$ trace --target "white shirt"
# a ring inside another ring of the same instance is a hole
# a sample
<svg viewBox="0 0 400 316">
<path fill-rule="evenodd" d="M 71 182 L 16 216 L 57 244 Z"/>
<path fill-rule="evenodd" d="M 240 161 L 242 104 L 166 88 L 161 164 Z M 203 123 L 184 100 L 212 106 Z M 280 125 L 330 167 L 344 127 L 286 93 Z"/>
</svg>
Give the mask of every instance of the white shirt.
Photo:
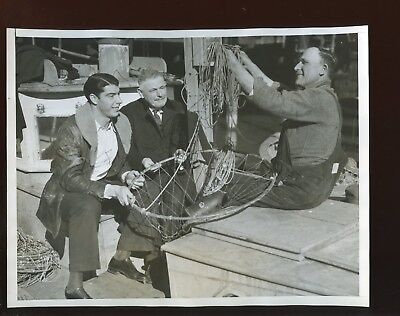
<svg viewBox="0 0 400 316">
<path fill-rule="evenodd" d="M 149 108 L 152 113 L 154 117 L 154 115 L 158 115 L 158 116 L 162 122 L 163 114 L 163 110 L 161 109 L 157 110 L 149 107 Z"/>
<path fill-rule="evenodd" d="M 108 126 L 104 128 L 100 126 L 96 121 L 96 122 L 98 144 L 96 160 L 91 177 L 91 181 L 96 181 L 104 178 L 111 167 L 112 163 L 115 158 L 117 154 L 118 148 L 118 144 L 115 129 L 111 121 Z"/>
</svg>

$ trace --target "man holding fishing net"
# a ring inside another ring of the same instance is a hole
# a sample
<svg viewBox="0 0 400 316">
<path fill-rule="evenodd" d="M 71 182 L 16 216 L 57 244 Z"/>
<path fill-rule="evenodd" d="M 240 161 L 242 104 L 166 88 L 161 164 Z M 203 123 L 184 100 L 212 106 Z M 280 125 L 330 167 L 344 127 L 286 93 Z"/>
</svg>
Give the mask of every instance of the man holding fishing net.
<svg viewBox="0 0 400 316">
<path fill-rule="evenodd" d="M 111 75 L 104 73 L 97 73 L 88 78 L 84 86 L 84 93 L 88 102 L 77 109 L 76 114 L 66 120 L 59 130 L 56 141 L 51 145 L 55 153 L 51 168 L 52 174 L 43 191 L 37 215 L 47 229 L 46 238 L 62 258 L 64 251 L 65 237 L 69 236 L 69 278 L 65 293 L 66 299 L 91 299 L 83 287 L 83 280 L 86 275 L 100 268 L 98 237 L 99 220 L 103 209 L 111 209 L 135 205 L 135 197 L 131 189 L 136 189 L 143 185 L 144 179 L 139 172 L 130 169 L 126 162 L 126 157 L 131 145 L 131 128 L 127 117 L 120 113 L 121 100 L 119 94 L 118 80 Z M 129 258 L 123 257 L 124 251 L 119 247 L 109 266 L 110 271 L 122 273 L 127 277 L 145 283 L 145 275 L 136 270 Z M 124 238 L 123 231 L 120 238 Z"/>
<path fill-rule="evenodd" d="M 261 108 L 283 119 L 282 130 L 276 156 L 273 161 L 274 168 L 278 174 L 277 183 L 268 194 L 254 205 L 258 206 L 292 210 L 312 208 L 319 205 L 328 198 L 346 161 L 341 145 L 341 131 L 342 121 L 339 103 L 336 95 L 331 86 L 330 78 L 335 62 L 334 56 L 329 52 L 314 46 L 305 50 L 294 69 L 297 75 L 296 84 L 300 89 L 293 91 L 282 90 L 280 84 L 273 81 L 256 66 L 243 51 L 236 55 L 229 49 L 225 50 L 229 66 L 245 93 L 249 95 L 249 100 Z"/>
<path fill-rule="evenodd" d="M 143 69 L 138 78 L 141 98 L 125 106 L 122 111 L 129 119 L 132 129 L 132 146 L 127 160 L 133 168 L 141 171 L 146 180 L 144 186 L 138 191 L 136 196 L 138 206 L 152 215 L 169 216 L 183 216 L 187 200 L 193 199 L 196 194 L 196 187 L 191 175 L 189 164 L 186 160 L 190 141 L 190 135 L 194 135 L 194 131 L 197 120 L 197 115 L 188 111 L 183 103 L 167 99 L 166 82 L 162 73 L 151 69 Z M 131 256 L 143 258 L 145 271 L 147 276 L 151 275 L 153 286 L 163 291 L 169 296 L 169 288 L 165 264 L 159 247 L 166 241 L 178 236 L 182 221 L 174 221 L 163 218 L 155 218 L 140 212 L 136 209 L 119 215 L 121 223 L 120 230 L 126 231 L 125 238 L 120 240 L 120 244 L 131 252 L 126 252 L 127 257 Z M 204 134 L 202 139 L 206 139 Z"/>
</svg>

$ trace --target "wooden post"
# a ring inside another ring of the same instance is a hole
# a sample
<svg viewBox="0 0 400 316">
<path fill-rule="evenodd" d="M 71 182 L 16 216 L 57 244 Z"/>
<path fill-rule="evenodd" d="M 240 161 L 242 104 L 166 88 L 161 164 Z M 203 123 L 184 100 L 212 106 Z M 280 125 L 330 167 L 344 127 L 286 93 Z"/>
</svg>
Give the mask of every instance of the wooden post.
<svg viewBox="0 0 400 316">
<path fill-rule="evenodd" d="M 117 79 L 122 80 L 129 80 L 129 52 L 128 45 L 117 39 L 107 39 L 99 41 L 99 71 L 107 73 L 114 75 Z"/>
<path fill-rule="evenodd" d="M 335 53 L 335 44 L 336 36 L 334 33 L 331 38 L 331 45 L 330 49 L 331 47 L 331 52 L 332 54 Z"/>
<path fill-rule="evenodd" d="M 213 141 L 213 125 L 212 110 L 208 104 L 205 104 L 203 96 L 203 90 L 199 83 L 198 72 L 195 67 L 206 65 L 206 50 L 209 44 L 214 42 L 218 42 L 222 43 L 222 38 L 184 38 L 186 82 L 188 97 L 188 109 L 197 112 L 201 119 L 202 126 L 210 143 Z M 238 100 L 231 100 L 231 104 L 228 104 L 226 116 L 226 122 L 228 129 L 226 134 L 226 138 L 233 146 L 234 149 L 237 144 L 237 129 L 236 129 L 238 121 Z"/>
<path fill-rule="evenodd" d="M 185 38 L 184 41 L 185 63 L 185 76 L 187 95 L 187 102 L 188 110 L 198 113 L 206 136 L 209 142 L 213 142 L 212 115 L 211 116 L 212 111 L 207 104 L 204 104 L 204 100 L 202 97 L 202 89 L 199 87 L 198 72 L 194 67 L 200 65 L 200 62 L 204 62 L 204 58 L 200 57 L 205 55 L 202 50 L 204 47 L 204 38 Z"/>
<path fill-rule="evenodd" d="M 188 110 L 194 112 L 198 113 L 202 127 L 209 142 L 212 143 L 214 138 L 213 135 L 213 131 L 212 110 L 209 104 L 205 104 L 203 96 L 203 91 L 202 87 L 199 87 L 199 81 L 198 72 L 195 67 L 198 66 L 203 65 L 205 61 L 204 52 L 205 54 L 204 38 L 184 38 L 184 45 L 185 67 L 185 77 L 187 96 L 187 102 Z M 194 169 L 193 172 L 198 193 L 200 191 L 205 180 L 206 171 L 204 170 L 207 168 L 204 164 L 199 167 Z M 201 149 L 201 145 L 198 141 L 195 145 L 197 149 Z"/>
</svg>

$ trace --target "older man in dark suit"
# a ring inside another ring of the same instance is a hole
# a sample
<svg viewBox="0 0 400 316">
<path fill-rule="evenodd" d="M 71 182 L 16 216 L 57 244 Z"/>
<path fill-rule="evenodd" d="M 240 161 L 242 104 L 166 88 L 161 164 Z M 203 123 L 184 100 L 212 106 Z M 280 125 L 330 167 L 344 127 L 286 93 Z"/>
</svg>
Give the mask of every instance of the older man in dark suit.
<svg viewBox="0 0 400 316">
<path fill-rule="evenodd" d="M 167 99 L 166 83 L 162 73 L 152 70 L 143 70 L 139 77 L 139 92 L 142 98 L 127 105 L 121 110 L 128 118 L 131 123 L 132 131 L 132 144 L 128 159 L 132 167 L 137 170 L 150 169 L 145 185 L 146 193 L 142 202 L 143 206 L 147 206 L 160 194 L 160 184 L 164 187 L 173 173 L 177 163 L 184 161 L 186 157 L 185 152 L 197 121 L 197 114 L 187 111 L 185 104 Z M 138 214 L 138 218 L 129 220 L 132 236 L 125 241 L 130 244 L 133 255 L 144 257 L 146 271 L 150 267 L 150 263 L 160 258 L 160 246 L 163 242 L 161 235 Z M 197 193 L 194 182 L 190 175 L 190 170 L 188 169 L 177 174 L 176 179 L 181 185 L 172 182 L 161 196 L 162 203 L 155 203 L 152 210 L 165 215 L 183 215 L 185 203 Z M 160 223 L 168 235 L 176 233 L 172 227 L 165 223 Z M 158 162 L 175 155 L 177 159 L 161 167 Z M 201 129 L 201 140 L 207 139 Z M 188 168 L 186 161 L 183 168 Z M 133 235 L 136 242 L 131 242 Z M 123 247 L 128 248 L 128 244 Z"/>
</svg>

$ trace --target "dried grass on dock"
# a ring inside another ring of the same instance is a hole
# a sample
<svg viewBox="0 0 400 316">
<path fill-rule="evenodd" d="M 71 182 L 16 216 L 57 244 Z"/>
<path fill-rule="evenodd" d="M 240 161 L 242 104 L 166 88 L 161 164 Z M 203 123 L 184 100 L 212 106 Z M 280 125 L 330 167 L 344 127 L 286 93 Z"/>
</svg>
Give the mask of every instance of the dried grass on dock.
<svg viewBox="0 0 400 316">
<path fill-rule="evenodd" d="M 54 274 L 55 271 L 60 268 L 59 259 L 58 255 L 51 247 L 48 243 L 36 240 L 32 236 L 25 234 L 19 227 L 17 233 L 18 234 L 17 247 L 17 282 L 19 287 L 26 287 L 40 281 L 45 281 Z"/>
</svg>

